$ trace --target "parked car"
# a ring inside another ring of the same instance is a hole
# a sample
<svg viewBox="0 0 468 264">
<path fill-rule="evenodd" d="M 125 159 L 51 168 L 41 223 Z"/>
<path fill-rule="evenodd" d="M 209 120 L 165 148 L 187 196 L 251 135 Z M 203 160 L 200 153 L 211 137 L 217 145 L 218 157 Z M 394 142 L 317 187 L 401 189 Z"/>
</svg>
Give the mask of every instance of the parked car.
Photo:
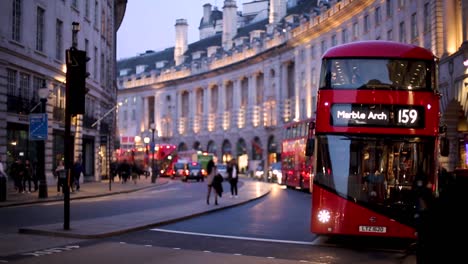
<svg viewBox="0 0 468 264">
<path fill-rule="evenodd" d="M 272 163 L 268 171 L 268 181 L 271 182 L 275 182 L 279 184 L 282 184 L 282 171 L 281 162 L 275 162 L 277 163 Z"/>
<path fill-rule="evenodd" d="M 222 175 L 224 179 L 227 179 L 228 177 L 227 168 L 227 164 L 218 164 L 216 165 L 218 173 Z"/>
</svg>

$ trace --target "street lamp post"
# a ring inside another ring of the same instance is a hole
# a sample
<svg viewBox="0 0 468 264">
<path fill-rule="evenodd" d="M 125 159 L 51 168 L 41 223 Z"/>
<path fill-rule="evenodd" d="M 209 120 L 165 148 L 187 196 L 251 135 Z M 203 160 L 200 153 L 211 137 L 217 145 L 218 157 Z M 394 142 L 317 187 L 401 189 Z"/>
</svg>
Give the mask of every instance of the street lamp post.
<svg viewBox="0 0 468 264">
<path fill-rule="evenodd" d="M 38 145 L 37 169 L 39 182 L 38 191 L 39 198 L 48 198 L 48 190 L 45 172 L 45 140 L 39 140 Z M 42 87 L 38 90 L 38 94 L 40 98 L 41 106 L 41 113 L 47 115 L 46 110 L 47 98 L 49 94 L 48 88 L 44 79 Z"/>
<path fill-rule="evenodd" d="M 157 173 L 155 170 L 154 164 L 155 146 L 155 137 L 154 139 L 155 131 L 155 125 L 153 122 L 151 125 L 152 138 L 151 145 L 152 156 L 151 161 L 151 181 L 153 183 L 157 182 L 156 181 L 156 177 Z"/>
<path fill-rule="evenodd" d="M 150 138 L 146 136 L 143 140 L 145 144 L 145 160 L 144 158 L 145 165 L 148 165 L 149 151 L 148 147 L 150 146 L 148 145 L 150 142 Z"/>
</svg>

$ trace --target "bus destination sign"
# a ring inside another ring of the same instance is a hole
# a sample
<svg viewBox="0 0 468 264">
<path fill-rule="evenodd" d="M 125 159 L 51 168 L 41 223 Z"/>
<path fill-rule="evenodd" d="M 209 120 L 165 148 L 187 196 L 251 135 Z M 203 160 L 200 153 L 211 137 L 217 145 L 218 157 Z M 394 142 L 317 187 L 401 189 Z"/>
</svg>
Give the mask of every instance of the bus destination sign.
<svg viewBox="0 0 468 264">
<path fill-rule="evenodd" d="M 374 105 L 352 104 L 334 104 L 331 108 L 331 116 L 330 121 L 332 126 L 367 127 L 394 127 L 417 128 L 424 128 L 424 106 L 392 105 Z"/>
</svg>

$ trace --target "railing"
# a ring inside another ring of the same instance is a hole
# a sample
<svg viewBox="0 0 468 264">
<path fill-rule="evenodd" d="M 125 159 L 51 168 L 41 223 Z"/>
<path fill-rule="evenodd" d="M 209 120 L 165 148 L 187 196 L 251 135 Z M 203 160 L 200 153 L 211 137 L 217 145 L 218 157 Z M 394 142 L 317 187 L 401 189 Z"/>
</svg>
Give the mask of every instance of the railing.
<svg viewBox="0 0 468 264">
<path fill-rule="evenodd" d="M 63 123 L 65 123 L 65 108 L 58 107 L 54 107 L 53 110 L 53 120 L 56 121 Z"/>
<path fill-rule="evenodd" d="M 31 109 L 33 109 L 35 105 L 36 105 L 40 102 L 31 100 L 25 98 L 16 96 L 8 95 L 7 98 L 7 112 L 13 113 L 22 114 L 26 115 L 30 113 Z"/>
<path fill-rule="evenodd" d="M 86 116 L 83 116 L 83 127 L 91 129 L 95 129 L 98 127 L 92 127 L 92 124 L 96 122 L 97 120 L 96 118 L 88 116 L 84 115 Z M 102 123 L 101 124 L 102 126 Z"/>
</svg>

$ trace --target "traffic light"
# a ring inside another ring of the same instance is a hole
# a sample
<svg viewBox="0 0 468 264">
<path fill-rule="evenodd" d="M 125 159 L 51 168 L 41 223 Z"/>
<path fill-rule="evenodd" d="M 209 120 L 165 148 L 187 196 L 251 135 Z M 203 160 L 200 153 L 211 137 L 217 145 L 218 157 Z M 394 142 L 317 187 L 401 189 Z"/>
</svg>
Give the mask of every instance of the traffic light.
<svg viewBox="0 0 468 264">
<path fill-rule="evenodd" d="M 86 54 L 86 51 L 75 49 L 77 48 L 72 47 L 66 51 L 66 59 L 67 71 L 66 75 L 67 89 L 67 103 L 66 107 L 69 108 L 69 113 L 72 115 L 80 114 L 84 114 L 85 110 L 85 96 L 88 90 L 86 87 L 86 79 L 89 75 L 86 69 L 86 65 L 89 60 Z"/>
</svg>

